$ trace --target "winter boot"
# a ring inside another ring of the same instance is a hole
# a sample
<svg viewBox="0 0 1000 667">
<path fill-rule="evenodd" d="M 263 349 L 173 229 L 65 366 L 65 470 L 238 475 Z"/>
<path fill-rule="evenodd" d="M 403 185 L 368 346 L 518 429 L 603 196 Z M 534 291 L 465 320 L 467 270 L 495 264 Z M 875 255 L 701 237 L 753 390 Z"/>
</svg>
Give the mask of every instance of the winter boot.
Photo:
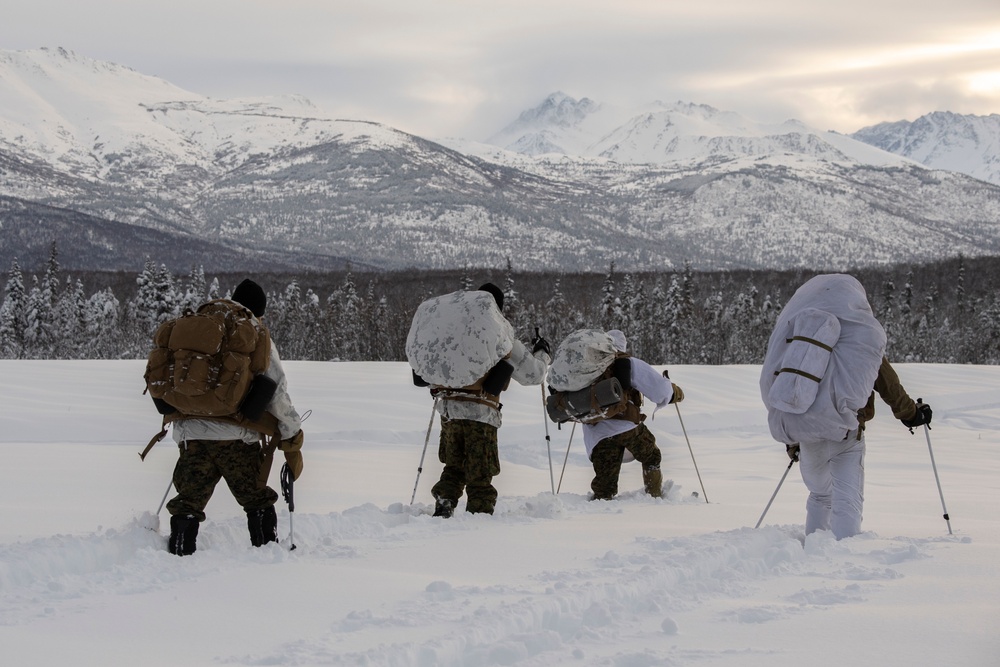
<svg viewBox="0 0 1000 667">
<path fill-rule="evenodd" d="M 171 532 L 168 541 L 168 549 L 169 553 L 180 556 L 193 554 L 196 549 L 196 540 L 199 527 L 199 522 L 194 515 L 172 515 L 170 521 Z"/>
<path fill-rule="evenodd" d="M 267 508 L 255 510 L 249 510 L 246 512 L 249 532 L 252 545 L 258 547 L 271 542 L 277 542 L 277 519 L 276 512 L 273 505 Z"/>
<path fill-rule="evenodd" d="M 436 502 L 433 516 L 437 517 L 448 518 L 452 517 L 454 512 L 454 505 L 452 501 L 448 499 L 439 497 L 435 497 Z"/>
<path fill-rule="evenodd" d="M 658 498 L 662 497 L 662 474 L 659 466 L 644 466 L 642 472 L 645 492 L 654 498 Z"/>
</svg>

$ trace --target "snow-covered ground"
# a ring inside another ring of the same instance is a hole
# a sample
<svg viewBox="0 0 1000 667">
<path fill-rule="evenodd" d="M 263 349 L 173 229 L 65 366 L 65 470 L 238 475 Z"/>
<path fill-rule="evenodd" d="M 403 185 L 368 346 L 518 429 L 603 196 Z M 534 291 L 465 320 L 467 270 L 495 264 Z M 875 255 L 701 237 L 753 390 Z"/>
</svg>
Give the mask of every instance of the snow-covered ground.
<svg viewBox="0 0 1000 667">
<path fill-rule="evenodd" d="M 429 489 L 438 476 L 435 423 L 414 505 L 410 504 L 432 406 L 426 391 L 412 387 L 407 364 L 287 362 L 291 394 L 301 411 L 313 411 L 306 424 L 305 471 L 295 488 L 294 551 L 288 551 L 289 515 L 279 500 L 280 546 L 250 547 L 243 514 L 223 483 L 216 490 L 193 557 L 177 558 L 165 552 L 166 510 L 158 533 L 151 530 L 177 454 L 169 439 L 157 445 L 143 463 L 137 455 L 159 424 L 142 387 L 142 362 L 2 362 L 0 457 L 0 658 L 5 665 L 471 665 L 691 665 L 743 667 L 786 665 L 994 666 L 1000 663 L 1000 375 L 998 367 L 899 364 L 897 369 L 910 394 L 923 397 L 935 410 L 931 441 L 954 535 L 948 535 L 924 433 L 909 434 L 881 403 L 869 435 L 864 534 L 839 542 L 822 532 L 803 539 L 805 490 L 794 467 L 759 530 L 753 528 L 788 464 L 782 447 L 770 439 L 757 389 L 758 367 L 671 367 L 671 376 L 686 392 L 680 410 L 710 503 L 705 501 L 676 411 L 669 405 L 652 422 L 673 488 L 664 501 L 643 496 L 637 463 L 624 466 L 618 500 L 587 502 L 591 473 L 578 432 L 570 450 L 560 494 L 554 495 L 571 430 L 550 427 L 552 469 L 550 473 L 539 387 L 514 387 L 504 396 L 499 504 L 495 516 L 458 514 L 449 521 L 431 517 Z M 270 479 L 278 485 L 279 456 Z"/>
</svg>

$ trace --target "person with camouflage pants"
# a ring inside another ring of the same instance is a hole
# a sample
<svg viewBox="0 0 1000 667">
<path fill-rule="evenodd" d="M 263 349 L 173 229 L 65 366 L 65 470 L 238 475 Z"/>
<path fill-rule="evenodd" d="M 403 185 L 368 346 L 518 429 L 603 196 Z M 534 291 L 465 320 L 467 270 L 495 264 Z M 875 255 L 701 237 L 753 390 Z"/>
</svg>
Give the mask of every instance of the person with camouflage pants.
<svg viewBox="0 0 1000 667">
<path fill-rule="evenodd" d="M 681 389 L 640 359 L 629 356 L 631 387 L 628 391 L 630 408 L 617 416 L 593 423 L 582 424 L 585 445 L 595 472 L 591 487 L 594 500 L 611 500 L 617 495 L 622 462 L 634 459 L 641 463 L 645 493 L 653 497 L 662 497 L 661 453 L 653 435 L 643 423 L 646 416 L 640 412 L 643 397 L 650 399 L 658 409 L 668 404 L 680 402 L 684 396 Z M 627 344 L 624 334 L 617 330 L 607 332 L 618 351 L 624 354 Z"/>
<path fill-rule="evenodd" d="M 467 495 L 467 511 L 471 513 L 493 513 L 498 494 L 491 480 L 501 472 L 498 452 L 497 429 L 490 424 L 472 420 L 441 419 L 441 433 L 438 456 L 444 467 L 439 480 L 432 488 L 432 493 L 442 510 L 438 515 L 445 515 L 446 502 L 453 509 L 464 490 Z"/>
<path fill-rule="evenodd" d="M 635 428 L 624 433 L 601 440 L 594 448 L 591 454 L 591 460 L 595 473 L 591 486 L 594 500 L 609 500 L 615 497 L 618 492 L 620 471 L 626 452 L 642 465 L 642 472 L 645 492 L 654 497 L 662 497 L 662 474 L 660 469 L 661 453 L 655 442 L 655 438 L 644 424 L 639 424 Z"/>
<path fill-rule="evenodd" d="M 492 483 L 493 478 L 500 473 L 497 432 L 501 424 L 499 393 L 502 388 L 491 394 L 484 389 L 485 378 L 473 387 L 454 387 L 432 386 L 432 394 L 438 397 L 437 409 L 441 416 L 441 431 L 439 447 L 439 459 L 444 465 L 439 481 L 432 488 L 435 505 L 434 516 L 451 518 L 463 492 L 467 494 L 467 512 L 493 514 L 498 494 Z M 509 341 L 511 352 L 501 363 L 509 365 L 513 369 L 509 377 L 524 385 L 537 385 L 543 381 L 550 358 L 549 344 L 541 337 L 536 338 L 530 352 L 522 342 L 511 337 Z M 504 295 L 497 286 L 487 282 L 477 290 L 490 293 L 502 314 Z"/>
<path fill-rule="evenodd" d="M 173 482 L 178 494 L 166 504 L 171 517 L 168 551 L 181 557 L 195 553 L 199 524 L 205 520 L 205 509 L 220 479 L 225 479 L 230 491 L 246 513 L 251 544 L 256 547 L 277 541 L 277 516 L 274 507 L 279 495 L 266 484 L 270 463 L 264 464 L 262 439 L 271 428 L 280 440 L 277 446 L 282 451 L 295 479 L 301 474 L 303 464 L 301 450 L 304 438 L 300 418 L 289 397 L 286 378 L 276 346 L 270 341 L 269 365 L 263 374 L 276 387 L 266 406 L 264 416 L 255 422 L 234 415 L 230 417 L 200 418 L 176 412 L 169 416 L 180 454 L 174 470 Z M 237 286 L 230 300 L 243 305 L 258 324 L 265 311 L 266 297 L 262 288 L 248 278 Z"/>
<path fill-rule="evenodd" d="M 174 470 L 173 483 L 179 494 L 167 504 L 169 514 L 193 517 L 200 523 L 206 519 L 204 510 L 218 482 L 224 477 L 237 502 L 248 512 L 266 510 L 274 505 L 278 498 L 277 492 L 269 487 L 258 483 L 262 454 L 260 445 L 228 440 L 205 440 L 191 439 L 178 443 L 183 455 L 179 458 Z"/>
</svg>

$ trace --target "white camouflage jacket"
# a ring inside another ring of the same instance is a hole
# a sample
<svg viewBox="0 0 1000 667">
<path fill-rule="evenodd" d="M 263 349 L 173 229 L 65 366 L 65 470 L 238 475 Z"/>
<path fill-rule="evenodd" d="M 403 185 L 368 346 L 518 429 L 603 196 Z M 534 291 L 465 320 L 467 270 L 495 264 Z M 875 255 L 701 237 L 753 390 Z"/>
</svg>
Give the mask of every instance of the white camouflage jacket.
<svg viewBox="0 0 1000 667">
<path fill-rule="evenodd" d="M 522 342 L 513 339 L 510 356 L 507 360 L 513 367 L 512 379 L 525 386 L 538 385 L 543 381 L 550 358 L 545 352 L 541 351 L 533 355 Z M 443 399 L 437 401 L 437 411 L 446 419 L 479 421 L 499 428 L 501 424 L 501 412 L 494 407 L 475 402 Z"/>
</svg>

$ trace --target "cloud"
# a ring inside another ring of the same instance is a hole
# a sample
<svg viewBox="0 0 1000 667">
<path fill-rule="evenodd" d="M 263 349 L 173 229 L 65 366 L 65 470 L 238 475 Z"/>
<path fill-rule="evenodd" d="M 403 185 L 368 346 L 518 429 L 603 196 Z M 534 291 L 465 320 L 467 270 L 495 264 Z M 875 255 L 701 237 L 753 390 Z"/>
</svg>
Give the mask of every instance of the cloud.
<svg viewBox="0 0 1000 667">
<path fill-rule="evenodd" d="M 214 97 L 302 94 L 337 115 L 379 121 L 428 137 L 452 135 L 484 139 L 556 90 L 622 106 L 638 105 L 656 100 L 706 103 L 771 123 L 794 117 L 812 125 L 851 132 L 867 124 L 945 109 L 965 113 L 1000 113 L 1000 17 L 995 0 L 964 0 L 948 3 L 924 0 L 843 0 L 837 3 L 810 3 L 797 0 L 705 0 L 695 3 L 666 0 L 503 0 L 376 0 L 360 2 L 233 0 L 154 2 L 114 0 L 37 0 L 8 7 L 0 31 L 0 47 L 9 48 L 65 47 L 86 56 L 113 61 L 162 78 L 191 91 Z"/>
</svg>

